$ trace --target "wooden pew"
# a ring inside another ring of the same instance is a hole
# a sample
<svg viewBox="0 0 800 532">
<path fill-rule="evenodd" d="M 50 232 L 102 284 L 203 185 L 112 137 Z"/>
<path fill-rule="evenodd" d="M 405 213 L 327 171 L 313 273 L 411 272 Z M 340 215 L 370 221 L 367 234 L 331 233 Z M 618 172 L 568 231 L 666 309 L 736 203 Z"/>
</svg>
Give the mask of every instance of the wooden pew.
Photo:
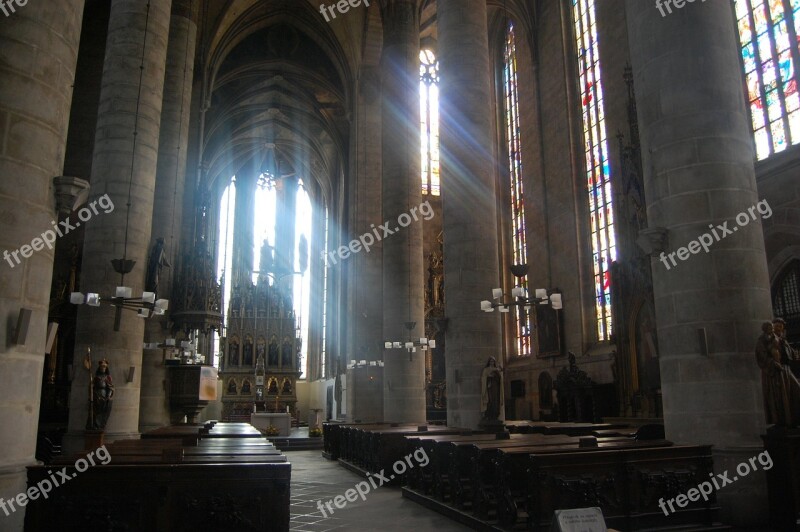
<svg viewBox="0 0 800 532">
<path fill-rule="evenodd" d="M 530 456 L 546 456 L 560 454 L 592 454 L 604 451 L 612 454 L 617 451 L 629 449 L 670 447 L 672 443 L 666 440 L 642 442 L 638 442 L 629 438 L 605 440 L 600 439 L 595 447 L 582 447 L 574 442 L 555 445 L 542 445 L 526 447 L 500 447 L 492 449 L 485 449 L 476 457 L 473 466 L 476 486 L 473 492 L 473 506 L 476 516 L 484 520 L 494 516 L 504 525 L 510 526 L 517 522 L 520 505 L 525 509 L 525 498 L 528 491 Z"/>
<path fill-rule="evenodd" d="M 635 448 L 589 453 L 564 453 L 547 456 L 539 454 L 529 455 L 528 484 L 526 503 L 528 530 L 549 531 L 553 511 L 558 508 L 598 506 L 602 509 L 607 525 L 616 529 L 635 530 L 663 527 L 710 527 L 715 523 L 718 510 L 714 490 L 708 497 L 708 502 L 701 497 L 684 508 L 674 507 L 678 510 L 667 517 L 658 505 L 659 499 L 667 500 L 686 493 L 701 483 L 707 481 L 712 470 L 711 445 Z"/>
<path fill-rule="evenodd" d="M 41 497 L 30 501 L 26 519 L 26 531 L 140 530 L 288 530 L 291 466 L 284 455 L 263 437 L 255 438 L 247 427 L 229 426 L 214 432 L 215 436 L 194 438 L 195 445 L 184 445 L 183 439 L 194 431 L 201 437 L 202 430 L 197 427 L 188 430 L 184 427 L 160 430 L 156 437 L 134 440 L 121 440 L 105 446 L 111 461 L 104 465 L 97 459 L 95 465 L 83 471 L 75 470 L 75 460 L 86 455 L 61 458 L 60 463 L 28 467 L 28 485 L 43 487 L 55 477 L 52 470 L 65 470 L 69 480 L 53 488 L 47 498 Z"/>
</svg>

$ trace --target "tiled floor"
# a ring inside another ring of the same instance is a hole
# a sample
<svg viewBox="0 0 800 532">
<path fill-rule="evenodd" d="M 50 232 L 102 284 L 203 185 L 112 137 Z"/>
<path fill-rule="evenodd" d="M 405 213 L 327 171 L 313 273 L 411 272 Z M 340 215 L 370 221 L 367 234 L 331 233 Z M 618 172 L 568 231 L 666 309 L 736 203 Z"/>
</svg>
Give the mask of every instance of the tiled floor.
<svg viewBox="0 0 800 532">
<path fill-rule="evenodd" d="M 331 530 L 346 531 L 384 531 L 388 530 L 424 532 L 429 531 L 446 532 L 471 530 L 402 497 L 399 487 L 379 487 L 366 495 L 366 501 L 359 498 L 354 502 L 348 502 L 343 509 L 337 509 L 332 505 L 334 513 L 327 512 L 325 518 L 317 505 L 317 501 L 324 503 L 352 488 L 363 479 L 334 462 L 324 459 L 319 451 L 295 451 L 287 454 L 292 466 L 290 531 L 322 532 Z"/>
</svg>

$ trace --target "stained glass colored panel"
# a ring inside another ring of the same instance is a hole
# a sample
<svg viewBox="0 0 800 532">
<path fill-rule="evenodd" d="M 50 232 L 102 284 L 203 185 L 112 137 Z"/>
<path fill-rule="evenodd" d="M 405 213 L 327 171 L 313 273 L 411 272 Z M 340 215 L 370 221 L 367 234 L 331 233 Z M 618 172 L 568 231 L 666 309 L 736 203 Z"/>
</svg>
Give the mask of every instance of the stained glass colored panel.
<svg viewBox="0 0 800 532">
<path fill-rule="evenodd" d="M 800 0 L 734 0 L 741 51 L 757 157 L 760 160 L 800 142 L 796 126 L 792 124 L 789 115 L 797 110 L 800 105 L 797 94 L 797 64 L 800 59 L 800 42 L 797 35 L 800 30 L 798 15 L 800 8 Z"/>
<path fill-rule="evenodd" d="M 572 0 L 578 58 L 578 73 L 580 81 L 581 99 L 589 201 L 591 234 L 593 251 L 593 268 L 595 275 L 597 331 L 599 340 L 608 340 L 612 332 L 610 297 L 609 266 L 616 258 L 616 247 L 614 231 L 613 198 L 611 191 L 610 172 L 599 49 L 595 23 L 595 0 Z"/>
<path fill-rule="evenodd" d="M 518 86 L 516 51 L 516 42 L 513 22 L 508 24 L 506 35 L 503 73 L 504 93 L 504 102 L 511 208 L 512 230 L 512 264 L 527 264 L 527 256 L 524 199 L 521 153 Z M 532 324 L 531 315 L 520 311 L 515 318 L 515 345 L 517 355 L 531 355 Z M 526 275 L 518 281 L 523 288 L 528 288 L 528 280 Z"/>
<path fill-rule="evenodd" d="M 432 50 L 420 50 L 420 106 L 421 128 L 421 166 L 422 194 L 440 195 L 440 168 L 439 145 L 439 64 Z"/>
</svg>

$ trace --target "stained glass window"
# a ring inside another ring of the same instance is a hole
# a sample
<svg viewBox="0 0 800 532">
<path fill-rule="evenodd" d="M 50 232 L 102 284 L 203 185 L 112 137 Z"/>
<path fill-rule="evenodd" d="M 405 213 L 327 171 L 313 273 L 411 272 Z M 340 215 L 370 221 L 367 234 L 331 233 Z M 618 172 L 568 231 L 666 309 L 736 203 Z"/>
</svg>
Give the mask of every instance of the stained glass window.
<svg viewBox="0 0 800 532">
<path fill-rule="evenodd" d="M 421 128 L 422 193 L 439 196 L 440 192 L 439 117 L 439 64 L 432 50 L 420 50 L 420 106 Z"/>
<path fill-rule="evenodd" d="M 734 0 L 743 64 L 747 98 L 755 140 L 756 156 L 760 160 L 800 142 L 800 100 L 797 89 L 796 67 L 800 62 L 800 44 L 797 37 L 800 32 L 800 0 Z"/>
<path fill-rule="evenodd" d="M 597 334 L 599 340 L 608 340 L 612 332 L 610 272 L 610 263 L 616 259 L 616 246 L 608 151 L 604 112 L 604 103 L 596 23 L 595 0 L 572 0 L 577 50 L 584 143 L 586 162 L 586 184 L 589 195 L 590 224 L 593 255 L 593 273 L 595 292 Z"/>
<path fill-rule="evenodd" d="M 519 103 L 517 81 L 516 43 L 513 23 L 511 21 L 507 26 L 504 54 L 503 80 L 504 84 L 504 105 L 506 116 L 506 134 L 511 206 L 512 236 L 511 241 L 513 250 L 512 261 L 515 265 L 527 264 L 524 200 L 520 138 Z M 516 315 L 515 322 L 516 348 L 518 356 L 531 354 L 531 315 L 521 312 Z M 522 287 L 527 288 L 527 275 L 519 280 Z"/>
</svg>

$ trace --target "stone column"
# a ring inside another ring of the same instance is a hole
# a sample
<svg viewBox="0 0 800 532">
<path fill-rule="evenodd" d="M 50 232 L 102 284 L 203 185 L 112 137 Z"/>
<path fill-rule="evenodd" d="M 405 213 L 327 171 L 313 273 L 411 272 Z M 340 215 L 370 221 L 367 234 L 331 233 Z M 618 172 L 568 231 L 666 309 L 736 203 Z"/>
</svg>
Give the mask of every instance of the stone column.
<svg viewBox="0 0 800 532">
<path fill-rule="evenodd" d="M 70 107 L 72 97 L 84 2 L 77 0 L 73 2 L 30 2 L 24 6 L 14 5 L 16 10 L 0 23 L 0 45 L 5 52 L 0 67 L 0 211 L 0 250 L 7 253 L 0 264 L 0 315 L 5 326 L 0 328 L 0 447 L 4 450 L 0 459 L 0 497 L 8 501 L 26 489 L 26 466 L 34 462 L 47 324 L 49 295 L 53 262 L 53 249 L 41 248 L 41 234 L 52 228 L 51 221 L 56 220 L 54 192 L 51 185 L 53 178 L 62 173 Z M 33 310 L 25 343 L 13 342 L 17 318 L 22 308 Z M 19 509 L 10 515 L 0 514 L 2 530 L 23 531 L 24 509 Z M 9 254 L 18 251 L 19 262 Z"/>
<path fill-rule="evenodd" d="M 754 173 L 753 142 L 744 97 L 732 5 L 727 2 L 694 3 L 663 17 L 651 3 L 628 0 L 626 5 L 641 138 L 649 227 L 667 229 L 668 243 L 663 260 L 654 255 L 652 266 L 658 331 L 666 438 L 680 444 L 714 444 L 714 470 L 730 472 L 762 449 L 759 438 L 765 426 L 759 370 L 754 359 L 754 343 L 760 332 L 760 323 L 772 317 L 770 291 L 760 214 L 754 221 L 746 211 L 759 201 Z M 716 492 L 723 511 L 720 519 L 727 524 L 743 526 L 766 522 L 765 479 L 762 471 L 744 477 Z M 706 233 L 713 239 L 708 251 L 691 254 L 684 248 Z M 726 223 L 733 232 L 718 241 L 710 229 Z M 703 356 L 697 335 L 703 328 L 708 339 L 708 354 Z M 736 218 L 741 212 L 751 219 L 740 228 Z M 677 252 L 675 265 L 667 255 Z"/>
<path fill-rule="evenodd" d="M 296 209 L 298 189 L 298 182 L 295 176 L 277 180 L 275 231 L 275 241 L 270 244 L 275 246 L 274 255 L 276 271 L 278 275 L 278 286 L 292 294 L 294 276 L 288 274 L 295 271 L 295 258 Z M 300 309 L 299 302 L 294 301 L 294 295 L 292 299 L 296 308 Z"/>
<path fill-rule="evenodd" d="M 440 83 L 440 116 L 444 245 L 445 313 L 449 321 L 446 333 L 446 358 L 448 409 L 448 425 L 476 429 L 480 421 L 481 373 L 490 355 L 500 359 L 501 349 L 499 316 L 495 314 L 488 315 L 480 310 L 480 301 L 490 297 L 492 288 L 500 286 L 495 182 L 496 176 L 492 147 L 495 138 L 492 131 L 490 81 L 493 77 L 489 65 L 486 3 L 477 1 L 468 10 L 460 0 L 437 0 L 439 37 Z"/>
<path fill-rule="evenodd" d="M 232 268 L 234 273 L 231 279 L 232 287 L 234 288 L 241 283 L 252 283 L 252 274 L 254 263 L 253 247 L 254 241 L 254 234 L 255 190 L 257 176 L 252 169 L 245 167 L 236 174 L 236 197 L 234 217 L 234 235 Z"/>
<path fill-rule="evenodd" d="M 134 297 L 143 293 L 150 241 L 156 170 L 171 0 L 148 3 L 137 0 L 112 0 L 92 168 L 90 199 L 107 194 L 115 207 L 112 213 L 96 215 L 86 223 L 80 290 L 112 297 L 122 278 L 112 268 L 110 261 L 124 256 L 137 262 L 132 271 L 124 277 L 124 285 L 131 288 Z M 115 308 L 105 304 L 99 307 L 81 306 L 78 313 L 74 364 L 75 376 L 72 385 L 69 427 L 64 443 L 67 452 L 83 448 L 82 436 L 87 420 L 87 392 L 90 374 L 82 366 L 87 348 L 92 348 L 93 376 L 100 358 L 107 358 L 115 387 L 114 400 L 105 435 L 107 441 L 138 436 L 142 351 L 144 323 L 134 312 L 123 310 L 120 331 L 113 331 Z M 130 383 L 126 379 L 131 367 L 134 377 Z M 130 207 L 126 206 L 130 192 Z"/>
<path fill-rule="evenodd" d="M 382 111 L 382 193 L 383 217 L 393 234 L 383 236 L 383 331 L 385 339 L 395 341 L 424 336 L 424 286 L 422 222 L 409 217 L 411 210 L 421 204 L 419 93 L 419 22 L 415 1 L 397 0 L 387 6 L 384 13 L 384 45 L 382 61 L 383 106 Z M 384 350 L 384 421 L 425 423 L 426 418 L 424 388 L 424 353 L 418 350 L 410 356 L 406 350 Z M 409 332 L 404 326 L 404 322 L 416 322 L 415 328 Z"/>
<path fill-rule="evenodd" d="M 165 238 L 165 256 L 171 267 L 161 269 L 157 297 L 170 299 L 171 307 L 176 308 L 172 293 L 173 278 L 179 275 L 183 202 L 191 109 L 192 86 L 197 28 L 196 19 L 199 2 L 195 0 L 173 0 L 168 47 L 159 143 L 150 251 L 158 238 Z M 169 424 L 169 409 L 165 391 L 166 369 L 163 363 L 163 350 L 145 350 L 143 354 L 139 425 L 142 432 Z M 145 325 L 145 341 L 149 343 L 162 343 L 169 334 L 165 319 L 149 319 Z M 184 250 L 193 244 L 189 242 L 184 244 Z"/>
</svg>

